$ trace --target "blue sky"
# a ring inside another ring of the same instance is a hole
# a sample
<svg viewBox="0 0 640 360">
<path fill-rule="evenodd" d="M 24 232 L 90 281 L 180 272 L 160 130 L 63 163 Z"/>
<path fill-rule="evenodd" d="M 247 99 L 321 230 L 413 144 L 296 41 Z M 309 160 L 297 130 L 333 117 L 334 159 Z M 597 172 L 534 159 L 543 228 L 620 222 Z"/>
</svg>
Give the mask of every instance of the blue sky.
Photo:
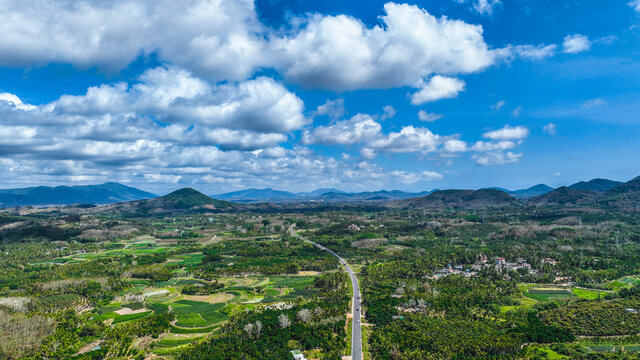
<svg viewBox="0 0 640 360">
<path fill-rule="evenodd" d="M 168 1 L 20 1 L 0 0 L 0 106 L 0 187 L 83 184 L 117 181 L 161 194 L 187 185 L 212 194 L 252 187 L 302 191 L 329 186 L 352 191 L 386 189 L 419 191 L 437 188 L 526 187 L 541 183 L 558 186 L 598 177 L 627 180 L 639 175 L 640 115 L 640 1 L 433 0 L 404 3 L 361 1 L 208 0 Z"/>
</svg>

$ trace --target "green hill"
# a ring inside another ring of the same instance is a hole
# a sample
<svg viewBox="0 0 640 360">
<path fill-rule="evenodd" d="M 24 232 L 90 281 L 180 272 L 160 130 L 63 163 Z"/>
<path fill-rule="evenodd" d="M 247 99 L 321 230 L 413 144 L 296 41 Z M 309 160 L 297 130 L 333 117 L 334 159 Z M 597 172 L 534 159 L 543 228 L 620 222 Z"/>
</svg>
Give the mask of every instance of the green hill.
<svg viewBox="0 0 640 360">
<path fill-rule="evenodd" d="M 502 191 L 494 189 L 483 189 L 479 190 L 451 190 L 437 191 L 427 196 L 393 202 L 390 206 L 400 208 L 431 209 L 431 210 L 456 208 L 463 209 L 476 209 L 494 207 L 516 206 L 520 204 L 514 197 Z"/>
<path fill-rule="evenodd" d="M 189 188 L 184 188 L 161 197 L 150 199 L 110 205 L 98 209 L 99 212 L 109 213 L 128 214 L 132 216 L 141 215 L 139 216 L 165 214 L 179 214 L 192 213 L 220 210 L 230 210 L 238 208 L 240 206 L 231 202 L 214 199 L 196 190 Z"/>
<path fill-rule="evenodd" d="M 623 184 L 622 182 L 615 181 L 606 179 L 596 178 L 598 179 L 593 179 L 589 181 L 582 181 L 569 186 L 570 189 L 585 191 L 604 192 L 610 189 Z"/>
<path fill-rule="evenodd" d="M 528 204 L 536 206 L 570 206 L 585 205 L 589 203 L 597 197 L 597 193 L 590 191 L 585 191 L 577 190 L 567 187 L 561 187 L 548 193 L 528 199 Z"/>
<path fill-rule="evenodd" d="M 639 176 L 629 181 L 605 191 L 600 201 L 601 206 L 615 208 L 620 210 L 633 211 L 640 211 L 640 176 Z"/>
</svg>

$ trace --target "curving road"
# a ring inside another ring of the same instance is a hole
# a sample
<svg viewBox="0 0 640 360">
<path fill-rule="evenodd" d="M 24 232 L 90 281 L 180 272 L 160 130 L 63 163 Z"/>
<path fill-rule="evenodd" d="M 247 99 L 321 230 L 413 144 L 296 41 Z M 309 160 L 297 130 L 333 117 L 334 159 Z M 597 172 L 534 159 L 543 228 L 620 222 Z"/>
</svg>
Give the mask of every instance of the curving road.
<svg viewBox="0 0 640 360">
<path fill-rule="evenodd" d="M 358 280 L 354 273 L 346 261 L 333 251 L 315 242 L 309 240 L 297 234 L 294 230 L 295 224 L 289 227 L 289 231 L 291 235 L 300 239 L 320 249 L 328 252 L 337 258 L 349 274 L 353 290 L 352 309 L 353 318 L 352 325 L 352 343 L 351 356 L 352 360 L 362 360 L 362 345 L 361 322 L 361 295 Z"/>
</svg>

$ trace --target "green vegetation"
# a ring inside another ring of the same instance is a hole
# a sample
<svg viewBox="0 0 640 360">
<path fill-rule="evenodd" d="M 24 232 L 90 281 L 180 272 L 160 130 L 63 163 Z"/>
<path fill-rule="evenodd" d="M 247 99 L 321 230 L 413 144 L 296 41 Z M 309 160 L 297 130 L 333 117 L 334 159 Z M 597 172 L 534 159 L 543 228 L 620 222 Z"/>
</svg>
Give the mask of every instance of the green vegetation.
<svg viewBox="0 0 640 360">
<path fill-rule="evenodd" d="M 65 359 L 85 351 L 77 359 L 135 359 L 155 356 L 167 360 L 192 359 L 287 359 L 291 350 L 301 350 L 309 359 L 336 359 L 350 352 L 350 330 L 345 328 L 351 290 L 348 279 L 335 258 L 286 233 L 292 223 L 304 235 L 342 255 L 359 274 L 365 318 L 364 345 L 366 359 L 624 359 L 637 358 L 640 347 L 640 217 L 633 212 L 572 210 L 560 207 L 514 208 L 471 210 L 416 210 L 363 205 L 262 209 L 258 212 L 243 212 L 225 203 L 224 212 L 196 194 L 174 195 L 161 201 L 112 206 L 100 214 L 91 209 L 60 209 L 28 215 L 0 216 L 0 234 L 0 325 L 0 358 Z M 162 205 L 171 204 L 173 211 L 150 213 Z"/>
</svg>

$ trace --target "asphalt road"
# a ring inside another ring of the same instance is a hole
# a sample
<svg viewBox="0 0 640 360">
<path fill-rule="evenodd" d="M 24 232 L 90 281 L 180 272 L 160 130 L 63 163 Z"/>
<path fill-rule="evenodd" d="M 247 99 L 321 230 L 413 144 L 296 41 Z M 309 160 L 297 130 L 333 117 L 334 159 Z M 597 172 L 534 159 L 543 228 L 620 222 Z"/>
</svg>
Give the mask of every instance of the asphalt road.
<svg viewBox="0 0 640 360">
<path fill-rule="evenodd" d="M 359 284 L 356 276 L 346 261 L 333 251 L 319 244 L 309 240 L 297 234 L 294 230 L 293 225 L 289 229 L 291 235 L 300 239 L 320 249 L 330 253 L 337 258 L 349 274 L 353 290 L 352 309 L 353 318 L 352 325 L 352 347 L 351 352 L 352 360 L 362 360 L 362 344 L 361 321 L 361 294 Z"/>
</svg>

